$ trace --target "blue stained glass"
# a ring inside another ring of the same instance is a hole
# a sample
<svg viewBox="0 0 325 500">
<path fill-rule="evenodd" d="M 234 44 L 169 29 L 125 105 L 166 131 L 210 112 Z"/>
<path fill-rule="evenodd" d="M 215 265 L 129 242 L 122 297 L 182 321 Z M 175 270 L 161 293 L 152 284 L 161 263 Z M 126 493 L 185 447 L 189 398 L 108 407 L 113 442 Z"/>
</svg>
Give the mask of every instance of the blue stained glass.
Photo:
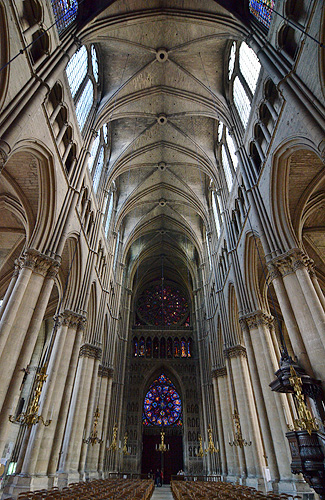
<svg viewBox="0 0 325 500">
<path fill-rule="evenodd" d="M 79 126 L 80 130 L 82 131 L 91 108 L 93 103 L 93 95 L 94 93 L 92 81 L 88 81 L 88 82 L 81 95 L 76 106 L 76 113 Z"/>
<path fill-rule="evenodd" d="M 172 382 L 162 373 L 159 378 L 151 385 L 144 399 L 144 408 L 143 421 L 144 425 L 156 425 L 160 426 L 173 425 L 181 425 L 182 421 L 182 405 L 181 400 Z"/>
<path fill-rule="evenodd" d="M 66 67 L 66 72 L 72 96 L 74 98 L 76 94 L 87 73 L 88 67 L 88 56 L 86 47 L 82 46 L 72 57 Z"/>
<path fill-rule="evenodd" d="M 271 22 L 273 7 L 274 9 L 274 0 L 249 0 L 249 7 L 251 14 L 255 16 L 263 25 L 269 28 Z"/>
<path fill-rule="evenodd" d="M 76 19 L 78 11 L 78 0 L 51 0 L 52 7 L 57 27 L 59 34 L 60 34 Z"/>
</svg>

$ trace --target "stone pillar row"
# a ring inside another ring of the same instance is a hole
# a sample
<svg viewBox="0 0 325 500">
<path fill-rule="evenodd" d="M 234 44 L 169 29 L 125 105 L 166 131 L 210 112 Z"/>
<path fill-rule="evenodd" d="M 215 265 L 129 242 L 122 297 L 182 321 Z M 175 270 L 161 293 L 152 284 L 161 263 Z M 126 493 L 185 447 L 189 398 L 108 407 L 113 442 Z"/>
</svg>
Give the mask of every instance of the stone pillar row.
<svg viewBox="0 0 325 500">
<path fill-rule="evenodd" d="M 293 249 L 288 252 L 275 258 L 268 263 L 268 269 L 286 325 L 294 353 L 297 357 L 299 362 L 309 375 L 324 380 L 325 376 L 324 352 L 325 346 L 325 314 L 320 291 L 315 285 L 316 278 L 314 274 L 312 261 L 299 249 Z"/>
<path fill-rule="evenodd" d="M 22 382 L 23 370 L 29 363 L 34 349 L 59 266 L 59 262 L 32 249 L 27 249 L 16 264 L 16 268 L 5 298 L 6 307 L 4 308 L 0 323 L 0 369 L 2 373 L 0 391 L 0 406 L 1 410 L 0 423 L 0 445 L 3 449 L 5 443 L 9 425 L 8 416 L 14 413 L 19 395 L 19 388 Z"/>
</svg>

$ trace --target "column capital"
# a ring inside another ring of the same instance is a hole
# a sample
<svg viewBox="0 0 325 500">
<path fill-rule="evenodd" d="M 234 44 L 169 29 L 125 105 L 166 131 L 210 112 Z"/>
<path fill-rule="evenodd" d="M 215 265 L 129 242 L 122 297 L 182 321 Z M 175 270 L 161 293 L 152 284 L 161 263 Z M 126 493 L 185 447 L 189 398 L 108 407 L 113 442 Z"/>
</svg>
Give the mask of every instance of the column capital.
<svg viewBox="0 0 325 500">
<path fill-rule="evenodd" d="M 251 313 L 240 317 L 239 322 L 242 328 L 243 329 L 247 328 L 250 330 L 256 328 L 257 328 L 261 325 L 263 325 L 270 326 L 273 322 L 273 317 L 270 315 L 261 311 L 255 311 Z"/>
<path fill-rule="evenodd" d="M 229 347 L 224 350 L 225 359 L 226 358 L 232 358 L 243 357 L 247 358 L 247 354 L 246 349 L 245 347 L 239 344 L 238 345 Z"/>
<path fill-rule="evenodd" d="M 313 266 L 313 262 L 301 249 L 295 248 L 271 260 L 267 265 L 269 272 L 270 278 L 272 280 L 278 277 L 283 277 L 295 273 L 298 269 L 305 268 L 309 269 Z"/>
<path fill-rule="evenodd" d="M 223 367 L 221 367 L 213 369 L 211 373 L 212 377 L 212 378 L 216 378 L 223 377 L 227 376 L 227 370 L 225 366 Z"/>
<path fill-rule="evenodd" d="M 110 367 L 107 366 L 99 365 L 98 370 L 98 376 L 105 378 L 111 378 L 113 377 L 114 369 Z"/>
<path fill-rule="evenodd" d="M 26 268 L 31 269 L 34 273 L 39 274 L 44 277 L 50 277 L 54 278 L 59 270 L 60 262 L 57 260 L 45 255 L 34 249 L 27 249 L 19 259 L 17 262 L 21 268 Z"/>
<path fill-rule="evenodd" d="M 79 356 L 81 357 L 85 357 L 94 358 L 100 360 L 101 358 L 102 353 L 102 349 L 99 347 L 89 343 L 84 343 L 80 348 Z"/>
<path fill-rule="evenodd" d="M 85 316 L 70 310 L 66 309 L 60 316 L 60 320 L 62 324 L 67 325 L 69 329 L 76 329 L 74 330 L 80 329 L 78 330 L 83 329 L 82 327 L 86 321 L 86 317 Z"/>
<path fill-rule="evenodd" d="M 0 172 L 3 169 L 8 159 L 8 155 L 7 154 L 4 150 L 0 148 Z"/>
</svg>

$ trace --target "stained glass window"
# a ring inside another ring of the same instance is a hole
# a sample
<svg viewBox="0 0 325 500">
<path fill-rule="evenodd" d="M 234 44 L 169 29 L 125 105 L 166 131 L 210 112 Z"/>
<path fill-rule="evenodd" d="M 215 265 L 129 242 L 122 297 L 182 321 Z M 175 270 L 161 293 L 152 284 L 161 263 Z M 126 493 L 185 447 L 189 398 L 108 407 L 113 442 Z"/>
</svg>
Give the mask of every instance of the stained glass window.
<svg viewBox="0 0 325 500">
<path fill-rule="evenodd" d="M 218 141 L 222 141 L 221 140 L 223 133 L 223 123 L 221 122 L 219 122 L 218 127 Z"/>
<path fill-rule="evenodd" d="M 136 336 L 133 340 L 133 356 L 136 357 L 138 356 L 138 339 Z"/>
<path fill-rule="evenodd" d="M 164 336 L 162 339 L 161 337 L 160 344 L 160 358 L 165 358 L 166 356 L 166 342 Z"/>
<path fill-rule="evenodd" d="M 233 88 L 233 99 L 241 120 L 245 128 L 246 128 L 248 122 L 251 106 L 249 99 L 240 80 L 238 76 L 234 79 Z"/>
<path fill-rule="evenodd" d="M 144 399 L 144 408 L 143 421 L 144 425 L 154 425 L 158 426 L 177 425 L 181 425 L 182 421 L 182 407 L 181 400 L 172 382 L 162 373 L 159 378 L 151 385 Z"/>
<path fill-rule="evenodd" d="M 52 6 L 53 11 L 57 27 L 59 34 L 60 34 L 76 19 L 78 10 L 78 0 L 51 0 Z"/>
<path fill-rule="evenodd" d="M 84 126 L 89 113 L 93 103 L 93 99 L 94 91 L 92 82 L 88 80 L 88 82 L 84 89 L 76 106 L 76 111 L 77 119 L 79 126 L 80 130 L 82 130 Z"/>
<path fill-rule="evenodd" d="M 173 343 L 171 338 L 170 336 L 167 340 L 167 358 L 172 358 L 173 356 Z"/>
<path fill-rule="evenodd" d="M 145 290 L 139 298 L 137 304 L 137 312 L 141 320 L 145 323 L 154 326 L 169 326 L 182 324 L 188 316 L 188 303 L 183 293 L 175 286 L 168 284 L 162 285 L 161 282 Z"/>
<path fill-rule="evenodd" d="M 174 340 L 174 357 L 180 357 L 180 346 L 179 339 L 176 337 Z"/>
<path fill-rule="evenodd" d="M 96 193 L 98 188 L 104 163 L 104 147 L 101 147 L 101 149 L 98 158 L 96 168 L 94 174 L 93 181 L 93 185 L 95 193 Z"/>
<path fill-rule="evenodd" d="M 86 47 L 82 46 L 71 58 L 66 68 L 66 72 L 72 96 L 74 98 L 76 94 L 87 73 L 88 65 L 88 56 Z"/>
<path fill-rule="evenodd" d="M 139 342 L 139 346 L 138 355 L 139 356 L 143 357 L 145 354 L 145 342 L 144 337 L 141 337 Z"/>
<path fill-rule="evenodd" d="M 187 344 L 187 357 L 192 357 L 192 340 L 193 339 L 189 338 Z"/>
<path fill-rule="evenodd" d="M 182 337 L 181 342 L 181 356 L 182 358 L 187 357 L 187 343 L 184 337 L 183 339 Z"/>
<path fill-rule="evenodd" d="M 153 356 L 154 358 L 158 358 L 159 356 L 159 341 L 157 337 L 155 337 L 153 343 Z"/>
<path fill-rule="evenodd" d="M 265 27 L 269 28 L 271 22 L 273 7 L 274 9 L 274 0 L 249 0 L 249 7 L 250 11 Z"/>
<path fill-rule="evenodd" d="M 152 354 L 152 342 L 151 337 L 148 337 L 146 341 L 146 357 L 149 357 L 150 358 Z"/>
<path fill-rule="evenodd" d="M 240 70 L 252 93 L 256 92 L 255 91 L 257 82 L 260 71 L 261 66 L 258 58 L 253 50 L 243 41 L 239 50 L 239 64 Z"/>
</svg>

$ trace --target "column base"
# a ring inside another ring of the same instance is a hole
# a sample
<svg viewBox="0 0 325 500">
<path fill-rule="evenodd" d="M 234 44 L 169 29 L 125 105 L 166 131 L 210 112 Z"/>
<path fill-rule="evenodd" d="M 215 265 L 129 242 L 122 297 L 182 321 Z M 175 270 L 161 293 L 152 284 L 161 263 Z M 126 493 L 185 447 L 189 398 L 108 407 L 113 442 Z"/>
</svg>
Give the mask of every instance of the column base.
<svg viewBox="0 0 325 500">
<path fill-rule="evenodd" d="M 315 496 L 315 494 L 314 490 L 310 488 L 310 486 L 304 480 L 299 478 L 300 479 L 286 480 L 280 480 L 278 484 L 278 494 L 282 493 L 291 494 L 314 493 Z"/>
<path fill-rule="evenodd" d="M 273 491 L 271 483 L 269 483 L 270 485 L 268 488 L 267 483 L 265 483 L 263 478 L 255 477 L 247 477 L 245 482 L 247 486 L 255 488 L 255 489 L 264 493 L 266 493 L 268 491 Z"/>
<path fill-rule="evenodd" d="M 53 479 L 45 475 L 39 476 L 33 476 L 20 474 L 13 476 L 9 476 L 7 483 L 4 489 L 2 498 L 5 499 L 10 497 L 17 498 L 20 493 L 28 491 L 33 491 L 41 489 L 50 489 L 53 485 Z"/>
</svg>

